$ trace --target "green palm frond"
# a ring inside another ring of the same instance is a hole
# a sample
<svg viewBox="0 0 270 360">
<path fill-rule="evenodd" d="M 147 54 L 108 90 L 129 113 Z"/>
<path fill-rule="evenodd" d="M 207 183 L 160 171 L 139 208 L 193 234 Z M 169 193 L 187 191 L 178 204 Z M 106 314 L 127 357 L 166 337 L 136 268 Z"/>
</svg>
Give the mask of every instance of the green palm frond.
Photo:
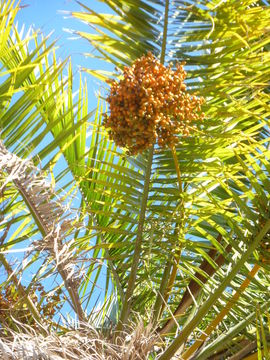
<svg viewBox="0 0 270 360">
<path fill-rule="evenodd" d="M 103 14 L 97 13 L 90 7 L 78 2 L 86 12 L 73 12 L 72 15 L 77 18 L 88 23 L 95 31 L 95 33 L 77 32 L 77 34 L 88 40 L 98 51 L 100 58 L 121 68 L 125 64 L 129 64 L 145 52 L 150 51 L 154 53 L 158 53 L 162 39 L 163 23 L 162 19 L 163 15 L 163 8 L 162 1 L 156 0 L 146 1 L 114 1 L 106 0 L 105 3 L 113 10 L 114 14 Z M 127 54 L 126 52 L 127 47 L 129 49 Z"/>
</svg>

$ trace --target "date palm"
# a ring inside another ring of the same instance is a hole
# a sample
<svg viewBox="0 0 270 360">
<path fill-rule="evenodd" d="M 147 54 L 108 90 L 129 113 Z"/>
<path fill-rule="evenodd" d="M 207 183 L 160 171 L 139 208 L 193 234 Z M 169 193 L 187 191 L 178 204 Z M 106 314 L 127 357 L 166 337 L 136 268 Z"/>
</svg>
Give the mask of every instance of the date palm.
<svg viewBox="0 0 270 360">
<path fill-rule="evenodd" d="M 140 356 L 170 360 L 175 355 L 184 359 L 221 359 L 268 358 L 269 337 L 267 331 L 269 299 L 269 162 L 269 27 L 270 9 L 267 1 L 241 1 L 103 0 L 110 10 L 109 14 L 96 13 L 87 2 L 81 5 L 83 10 L 71 14 L 90 25 L 91 32 L 76 32 L 95 46 L 97 58 L 122 69 L 150 50 L 164 64 L 186 61 L 188 90 L 205 98 L 205 119 L 189 137 L 180 137 L 177 147 L 164 149 L 155 146 L 137 156 L 128 156 L 125 150 L 115 146 L 101 124 L 102 114 L 106 109 L 100 99 L 95 116 L 88 113 L 86 88 L 81 87 L 77 99 L 72 96 L 72 75 L 70 67 L 65 78 L 65 65 L 57 62 L 45 40 L 35 41 L 34 51 L 26 50 L 30 38 L 22 39 L 12 24 L 12 16 L 16 9 L 9 1 L 1 2 L 2 30 L 8 20 L 14 36 L 2 31 L 1 60 L 3 73 L 6 77 L 1 86 L 2 102 L 1 129 L 2 177 L 3 231 L 1 261 L 8 275 L 4 287 L 12 286 L 28 307 L 30 324 L 33 318 L 41 324 L 40 309 L 46 305 L 46 292 L 58 292 L 64 306 L 58 311 L 64 315 L 69 305 L 72 315 L 76 314 L 81 324 L 91 321 L 110 342 L 127 333 L 138 317 L 154 334 L 150 345 Z M 19 244 L 27 244 L 28 253 L 21 266 L 16 268 L 8 255 Z M 36 301 L 33 294 L 37 283 L 48 288 L 48 282 L 54 274 L 56 289 L 47 289 Z M 29 286 L 22 286 L 19 277 L 29 274 L 35 264 L 35 274 Z M 91 69 L 87 71 L 102 80 L 119 75 Z M 95 309 L 96 292 L 104 283 L 101 310 Z M 46 171 L 51 175 L 56 188 L 40 186 L 46 177 Z M 10 327 L 17 327 L 10 319 L 4 318 Z M 65 162 L 59 170 L 59 161 Z"/>
</svg>

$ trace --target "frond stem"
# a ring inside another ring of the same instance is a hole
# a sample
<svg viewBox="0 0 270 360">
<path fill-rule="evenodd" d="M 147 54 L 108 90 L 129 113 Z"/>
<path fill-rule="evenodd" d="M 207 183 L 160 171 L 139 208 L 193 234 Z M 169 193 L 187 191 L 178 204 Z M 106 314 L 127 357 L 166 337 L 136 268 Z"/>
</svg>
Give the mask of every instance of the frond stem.
<svg viewBox="0 0 270 360">
<path fill-rule="evenodd" d="M 145 171 L 145 177 L 143 193 L 141 207 L 140 216 L 139 218 L 137 235 L 136 239 L 132 265 L 124 301 L 119 321 L 117 328 L 117 330 L 121 331 L 124 325 L 127 321 L 128 316 L 130 312 L 132 294 L 134 290 L 138 265 L 139 264 L 144 225 L 148 197 L 150 182 L 154 148 L 152 147 L 149 151 L 148 158 L 147 167 Z"/>
<path fill-rule="evenodd" d="M 181 258 L 182 246 L 180 246 L 179 250 L 174 259 L 173 266 L 170 259 L 167 263 L 164 272 L 162 279 L 159 292 L 154 308 L 154 325 L 157 322 L 163 311 L 168 299 L 176 277 L 177 273 L 178 264 Z M 183 190 L 181 177 L 181 173 L 179 163 L 177 157 L 176 150 L 174 145 L 172 145 L 171 148 L 173 158 L 175 166 L 178 182 L 179 192 L 181 196 Z M 179 233 L 180 223 L 175 230 L 175 234 Z M 183 199 L 181 199 L 181 203 L 180 205 L 183 210 Z M 173 267 L 172 272 L 171 267 Z M 170 271 L 171 271 L 171 275 L 170 276 Z"/>
<path fill-rule="evenodd" d="M 176 152 L 175 146 L 173 144 L 171 148 L 171 149 L 176 170 L 177 177 L 178 181 L 179 191 L 181 194 L 183 190 L 182 186 L 181 173 L 179 164 Z"/>
<path fill-rule="evenodd" d="M 163 65 L 164 64 L 166 51 L 167 40 L 168 24 L 169 6 L 169 0 L 166 0 L 165 7 L 164 19 L 163 32 L 162 46 L 161 51 L 160 61 Z"/>
<path fill-rule="evenodd" d="M 126 324 L 130 312 L 132 296 L 135 286 L 136 276 L 140 258 L 141 249 L 146 211 L 150 184 L 152 164 L 153 160 L 154 147 L 153 145 L 149 151 L 147 162 L 147 167 L 145 171 L 145 177 L 143 193 L 137 234 L 134 252 L 132 265 L 124 301 L 117 328 L 118 332 L 123 329 L 123 325 Z M 162 45 L 161 49 L 160 62 L 164 64 L 166 51 L 167 39 L 168 25 L 169 3 L 170 0 L 166 0 L 165 7 L 164 17 L 163 34 Z"/>
</svg>

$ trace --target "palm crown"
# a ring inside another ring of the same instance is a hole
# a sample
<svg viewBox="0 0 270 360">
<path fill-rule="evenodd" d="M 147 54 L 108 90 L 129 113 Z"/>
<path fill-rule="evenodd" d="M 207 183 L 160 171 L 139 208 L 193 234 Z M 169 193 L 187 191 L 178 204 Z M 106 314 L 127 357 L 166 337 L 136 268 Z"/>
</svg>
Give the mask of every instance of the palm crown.
<svg viewBox="0 0 270 360">
<path fill-rule="evenodd" d="M 37 283 L 45 282 L 54 273 L 60 285 L 53 291 L 64 303 L 66 299 L 81 322 L 92 321 L 99 327 L 107 328 L 106 314 L 114 333 L 121 334 L 138 315 L 158 334 L 158 350 L 150 349 L 151 358 L 170 359 L 176 353 L 184 359 L 206 359 L 254 356 L 268 355 L 266 323 L 269 300 L 269 256 L 268 252 L 270 223 L 269 210 L 269 81 L 269 4 L 264 1 L 236 1 L 103 0 L 113 13 L 101 15 L 82 3 L 83 11 L 71 14 L 90 25 L 94 32 L 76 32 L 95 46 L 97 58 L 122 70 L 149 51 L 166 65 L 186 61 L 188 91 L 205 98 L 203 122 L 197 121 L 195 131 L 185 137 L 180 135 L 177 145 L 163 149 L 156 145 L 136 156 L 131 156 L 113 143 L 102 125 L 102 113 L 106 111 L 101 98 L 96 113 L 88 113 L 86 86 L 81 85 L 78 97 L 74 99 L 72 92 L 72 72 L 70 67 L 65 78 L 65 63 L 57 63 L 51 46 L 34 34 L 22 39 L 13 24 L 13 17 L 18 9 L 8 1 L 1 1 L 1 70 L 6 79 L 1 83 L 2 177 L 3 231 L 1 261 L 8 275 L 4 287 L 12 286 L 28 306 L 30 319 L 40 320 L 40 307 L 49 306 L 45 295 L 35 299 L 32 294 Z M 16 274 L 8 257 L 4 252 L 21 243 L 32 248 Z M 91 310 L 96 288 L 105 280 L 104 304 L 97 318 Z M 18 278 L 28 271 L 34 263 L 39 268 L 28 287 L 21 286 Z M 76 214 L 65 206 L 77 193 L 80 201 Z M 118 74 L 85 69 L 103 81 Z M 55 189 L 43 186 L 47 172 L 54 174 Z M 65 170 L 57 171 L 57 164 L 65 158 Z M 31 53 L 28 46 L 30 40 L 36 44 Z M 23 161 L 33 153 L 32 161 Z M 13 237 L 8 231 L 16 228 Z M 13 323 L 3 316 L 3 322 Z M 41 162 L 42 170 L 35 168 Z M 207 338 L 209 343 L 201 348 Z"/>
</svg>

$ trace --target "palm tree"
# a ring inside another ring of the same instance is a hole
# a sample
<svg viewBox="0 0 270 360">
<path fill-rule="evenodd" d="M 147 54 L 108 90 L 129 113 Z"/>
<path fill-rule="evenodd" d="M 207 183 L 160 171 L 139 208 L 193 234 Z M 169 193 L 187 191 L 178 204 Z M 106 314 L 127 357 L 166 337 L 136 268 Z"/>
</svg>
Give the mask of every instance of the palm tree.
<svg viewBox="0 0 270 360">
<path fill-rule="evenodd" d="M 57 63 L 45 39 L 38 42 L 36 34 L 32 35 L 35 45 L 31 53 L 27 48 L 30 38 L 22 39 L 13 25 L 13 17 L 18 9 L 9 1 L 1 1 L 1 60 L 4 82 L 1 86 L 2 102 L 1 118 L 2 138 L 1 148 L 3 227 L 1 262 L 8 275 L 3 287 L 21 296 L 13 298 L 12 307 L 19 312 L 21 303 L 27 304 L 29 324 L 41 324 L 40 310 L 48 319 L 52 329 L 56 329 L 54 306 L 46 301 L 46 293 L 51 291 L 57 305 L 64 304 L 58 311 L 63 314 L 69 306 L 81 323 L 91 322 L 111 343 L 127 345 L 129 340 L 123 338 L 139 317 L 146 328 L 154 332 L 148 347 L 137 349 L 137 358 L 170 359 L 175 355 L 183 359 L 269 359 L 269 257 L 269 123 L 269 27 L 270 9 L 267 1 L 173 0 L 103 0 L 111 11 L 107 14 L 96 13 L 89 4 L 82 5 L 83 11 L 71 14 L 90 25 L 91 32 L 76 32 L 95 46 L 97 58 L 122 69 L 150 51 L 165 64 L 186 61 L 188 90 L 205 98 L 205 120 L 197 125 L 197 130 L 187 137 L 180 136 L 175 148 L 161 148 L 156 145 L 136 156 L 130 156 L 111 141 L 101 122 L 104 108 L 101 98 L 93 120 L 87 110 L 87 90 L 82 85 L 75 103 L 72 94 L 72 74 L 70 66 L 65 79 L 65 64 Z M 20 267 L 15 268 L 8 254 L 19 244 L 27 244 L 27 253 Z M 94 305 L 95 291 L 104 281 L 103 306 L 98 310 Z M 19 280 L 35 266 L 37 270 L 29 286 L 23 285 Z M 87 70 L 101 80 L 118 75 L 112 72 Z M 14 330 L 20 326 L 9 317 L 3 315 L 1 321 Z M 44 289 L 53 274 L 56 280 L 57 289 Z M 55 188 L 45 185 L 46 171 L 51 175 Z M 58 160 L 65 161 L 64 169 L 57 168 Z M 35 298 L 37 284 L 43 292 Z M 14 33 L 10 36 L 5 27 Z M 32 154 L 32 161 L 25 160 Z"/>
</svg>

